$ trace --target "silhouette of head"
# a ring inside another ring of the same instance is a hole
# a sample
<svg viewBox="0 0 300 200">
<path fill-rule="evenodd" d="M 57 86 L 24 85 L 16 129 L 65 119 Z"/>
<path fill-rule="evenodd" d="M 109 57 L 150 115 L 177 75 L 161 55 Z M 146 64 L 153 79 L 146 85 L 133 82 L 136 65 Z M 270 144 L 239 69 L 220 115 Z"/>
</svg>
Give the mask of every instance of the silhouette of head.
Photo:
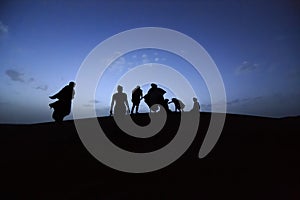
<svg viewBox="0 0 300 200">
<path fill-rule="evenodd" d="M 75 82 L 71 81 L 70 83 L 69 81 L 69 86 L 74 87 L 76 85 Z"/>
<path fill-rule="evenodd" d="M 138 85 L 135 87 L 138 89 L 141 87 Z"/>
<path fill-rule="evenodd" d="M 197 98 L 194 97 L 193 100 L 195 102 L 197 102 Z"/>
<path fill-rule="evenodd" d="M 152 83 L 151 86 L 153 88 L 157 88 L 157 85 L 154 83 Z"/>
<path fill-rule="evenodd" d="M 118 85 L 117 90 L 119 93 L 122 93 L 123 89 L 124 88 L 120 85 Z"/>
</svg>

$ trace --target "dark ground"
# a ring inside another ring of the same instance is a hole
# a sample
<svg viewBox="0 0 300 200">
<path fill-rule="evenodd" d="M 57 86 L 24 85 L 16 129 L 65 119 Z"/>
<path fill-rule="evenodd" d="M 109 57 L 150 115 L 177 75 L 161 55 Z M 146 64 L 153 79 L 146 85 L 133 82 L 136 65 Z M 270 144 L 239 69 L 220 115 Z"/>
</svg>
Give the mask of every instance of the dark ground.
<svg viewBox="0 0 300 200">
<path fill-rule="evenodd" d="M 62 124 L 46 123 L 27 125 L 0 125 L 0 159 L 1 178 L 0 199 L 122 199 L 226 199 L 300 199 L 300 117 L 283 118 L 279 119 L 227 114 L 222 134 L 218 142 L 208 156 L 200 160 L 197 156 L 208 126 L 210 117 L 210 113 L 201 113 L 200 126 L 195 140 L 185 154 L 172 164 L 158 171 L 141 174 L 124 173 L 110 168 L 97 161 L 85 148 L 81 142 L 75 128 L 73 121 L 66 121 Z M 172 114 L 165 128 L 154 137 L 147 139 L 134 139 L 124 134 L 116 127 L 112 118 L 108 117 L 98 118 L 109 139 L 119 146 L 125 149 L 137 152 L 145 152 L 161 148 L 172 139 L 177 127 L 173 126 L 178 120 L 178 115 Z M 147 115 L 141 114 L 134 119 L 139 123 L 146 124 L 148 119 Z"/>
</svg>

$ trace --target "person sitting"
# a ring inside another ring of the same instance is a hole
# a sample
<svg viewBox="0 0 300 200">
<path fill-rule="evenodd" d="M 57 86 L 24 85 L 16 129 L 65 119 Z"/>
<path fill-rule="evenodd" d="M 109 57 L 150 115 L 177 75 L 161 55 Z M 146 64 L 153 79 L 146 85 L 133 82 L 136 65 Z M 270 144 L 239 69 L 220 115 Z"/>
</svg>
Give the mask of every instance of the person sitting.
<svg viewBox="0 0 300 200">
<path fill-rule="evenodd" d="M 193 107 L 191 111 L 199 112 L 200 110 L 200 105 L 197 99 L 197 98 L 194 97 L 193 100 L 194 104 L 193 102 Z"/>
</svg>

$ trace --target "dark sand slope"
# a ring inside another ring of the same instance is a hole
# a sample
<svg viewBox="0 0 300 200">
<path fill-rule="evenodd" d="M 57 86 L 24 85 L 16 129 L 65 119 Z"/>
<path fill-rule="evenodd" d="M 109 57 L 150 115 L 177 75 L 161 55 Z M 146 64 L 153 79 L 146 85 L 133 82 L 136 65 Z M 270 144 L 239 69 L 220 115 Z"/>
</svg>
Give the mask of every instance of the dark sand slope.
<svg viewBox="0 0 300 200">
<path fill-rule="evenodd" d="M 89 154 L 79 139 L 73 121 L 67 121 L 60 125 L 52 123 L 47 123 L 28 125 L 0 125 L 1 184 L 0 199 L 133 199 L 250 199 L 300 199 L 300 118 L 296 117 L 277 119 L 249 116 L 235 115 L 227 115 L 224 129 L 217 144 L 207 157 L 199 160 L 197 156 L 209 123 L 209 113 L 201 113 L 200 127 L 195 140 L 186 153 L 175 162 L 163 169 L 154 172 L 142 174 L 133 174 L 116 171 L 102 164 Z M 172 114 L 168 120 L 166 127 L 154 137 L 145 140 L 132 138 L 121 132 L 110 117 L 98 118 L 110 139 L 122 148 L 137 152 L 144 152 L 159 149 L 170 141 L 176 132 L 178 115 Z M 149 121 L 146 114 L 137 115 L 135 119 L 139 124 L 145 124 Z"/>
</svg>

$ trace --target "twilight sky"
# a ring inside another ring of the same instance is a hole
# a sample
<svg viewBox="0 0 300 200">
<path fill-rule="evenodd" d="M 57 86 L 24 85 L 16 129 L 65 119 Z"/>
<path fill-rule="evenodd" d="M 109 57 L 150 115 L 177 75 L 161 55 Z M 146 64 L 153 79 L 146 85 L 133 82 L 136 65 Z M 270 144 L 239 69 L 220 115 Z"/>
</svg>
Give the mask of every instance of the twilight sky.
<svg viewBox="0 0 300 200">
<path fill-rule="evenodd" d="M 204 48 L 216 64 L 223 80 L 227 98 L 227 112 L 263 116 L 279 117 L 300 115 L 300 4 L 293 0 L 241 1 L 229 1 L 225 0 L 209 1 L 203 0 L 167 1 L 143 1 L 131 0 L 127 1 L 115 0 L 107 1 L 48 0 L 33 1 L 9 0 L 0 2 L 0 123 L 36 123 L 50 121 L 52 112 L 47 105 L 52 101 L 48 97 L 58 91 L 71 80 L 75 80 L 78 71 L 84 60 L 97 45 L 115 34 L 131 29 L 143 27 L 162 27 L 178 31 L 194 39 Z M 115 90 L 116 85 L 123 75 L 130 72 L 134 67 L 151 63 L 169 66 L 184 76 L 191 84 L 200 102 L 202 111 L 210 111 L 210 95 L 200 75 L 196 74 L 190 63 L 178 56 L 169 52 L 156 49 L 141 49 L 122 55 L 108 67 L 99 83 L 95 98 L 85 102 L 79 102 L 83 109 L 89 109 L 94 102 L 98 116 L 108 115 L 111 97 Z M 161 70 L 160 74 L 165 72 L 171 85 L 162 85 L 167 91 L 166 97 L 171 98 L 175 96 L 168 87 L 182 87 L 176 80 L 169 77 L 167 71 Z M 179 99 L 183 100 L 189 109 L 192 104 L 192 97 L 180 93 Z M 130 102 L 130 93 L 133 88 L 127 88 L 125 83 L 124 88 Z M 149 88 L 149 84 L 142 83 L 142 88 L 145 94 Z M 139 79 L 149 78 L 149 74 L 141 73 Z M 142 101 L 141 110 L 147 111 L 146 105 Z M 71 113 L 66 119 L 72 119 Z"/>
</svg>

